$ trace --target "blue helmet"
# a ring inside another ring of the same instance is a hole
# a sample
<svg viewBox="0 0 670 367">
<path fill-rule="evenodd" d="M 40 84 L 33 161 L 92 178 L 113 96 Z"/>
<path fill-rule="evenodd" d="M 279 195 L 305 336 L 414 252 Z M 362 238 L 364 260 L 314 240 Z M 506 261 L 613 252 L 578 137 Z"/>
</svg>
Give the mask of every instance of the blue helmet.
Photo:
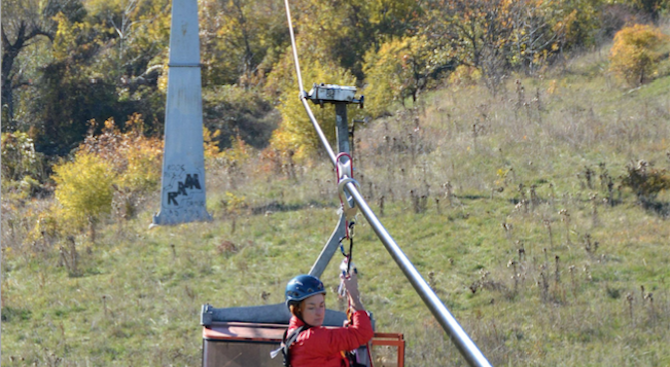
<svg viewBox="0 0 670 367">
<path fill-rule="evenodd" d="M 322 282 L 317 278 L 311 275 L 303 275 L 305 274 L 297 276 L 287 283 L 285 294 L 287 306 L 293 303 L 299 302 L 311 296 L 318 294 L 325 294 L 326 291 Z"/>
</svg>

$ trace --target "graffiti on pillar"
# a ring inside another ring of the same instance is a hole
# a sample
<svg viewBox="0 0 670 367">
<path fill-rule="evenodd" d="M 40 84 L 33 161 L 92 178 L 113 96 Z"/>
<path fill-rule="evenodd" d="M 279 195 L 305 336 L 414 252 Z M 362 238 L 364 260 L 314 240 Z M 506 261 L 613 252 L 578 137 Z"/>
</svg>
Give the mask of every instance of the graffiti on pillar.
<svg viewBox="0 0 670 367">
<path fill-rule="evenodd" d="M 202 181 L 203 175 L 197 170 L 193 171 L 187 170 L 185 164 L 169 164 L 164 174 L 164 180 L 167 184 L 162 188 L 168 200 L 164 201 L 168 208 L 185 208 L 197 206 L 205 207 L 204 184 Z"/>
<path fill-rule="evenodd" d="M 196 168 L 188 164 L 168 164 L 164 166 L 161 207 L 161 211 L 153 217 L 153 223 L 155 225 L 184 223 L 196 220 L 211 220 L 212 218 L 206 211 L 206 199 L 204 167 Z"/>
</svg>

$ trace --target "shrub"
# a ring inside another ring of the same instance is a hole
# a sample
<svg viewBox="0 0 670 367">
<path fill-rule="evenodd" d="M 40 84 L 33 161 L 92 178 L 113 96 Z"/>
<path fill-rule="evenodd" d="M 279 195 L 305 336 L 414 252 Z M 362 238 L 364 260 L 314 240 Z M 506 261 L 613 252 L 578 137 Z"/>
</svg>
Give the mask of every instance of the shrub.
<svg viewBox="0 0 670 367">
<path fill-rule="evenodd" d="M 61 209 L 53 205 L 49 202 L 48 206 L 34 211 L 30 210 L 23 214 L 30 219 L 33 226 L 28 232 L 24 239 L 24 243 L 28 243 L 35 244 L 42 243 L 45 250 L 51 247 L 52 243 L 58 239 L 62 231 L 62 227 L 63 223 L 60 219 L 61 213 Z"/>
<path fill-rule="evenodd" d="M 102 216 L 110 213 L 114 191 L 113 186 L 117 177 L 112 166 L 96 155 L 85 151 L 81 151 L 76 154 L 74 161 L 61 163 L 54 166 L 54 179 L 57 185 L 55 192 L 56 197 L 63 209 L 64 220 L 79 229 L 89 226 L 91 239 L 95 241 L 95 226 Z"/>
<path fill-rule="evenodd" d="M 33 140 L 25 133 L 17 131 L 18 132 L 1 133 L 1 140 L 2 168 L 3 183 L 6 180 L 19 181 L 28 176 L 38 180 L 44 176 L 43 163 L 43 159 L 41 155 L 35 151 Z"/>
<path fill-rule="evenodd" d="M 667 36 L 661 33 L 659 29 L 650 25 L 633 24 L 633 26 L 625 27 L 616 33 L 613 46 L 609 57 L 610 61 L 610 71 L 614 73 L 617 77 L 624 80 L 631 86 L 638 86 L 648 81 L 653 77 L 661 57 L 659 48 L 667 42 Z"/>
<path fill-rule="evenodd" d="M 622 177 L 622 184 L 627 187 L 631 188 L 640 199 L 654 199 L 661 191 L 670 189 L 670 173 L 666 170 L 653 168 L 645 161 L 641 161 L 636 165 L 631 165 L 627 166 L 627 174 Z"/>
<path fill-rule="evenodd" d="M 231 136 L 230 141 L 231 147 L 221 152 L 215 144 L 208 144 L 207 141 L 208 130 L 205 130 L 205 157 L 209 160 L 207 161 L 216 163 L 215 170 L 225 170 L 229 179 L 230 187 L 235 188 L 240 177 L 244 175 L 244 165 L 250 157 L 251 148 L 239 135 Z"/>
<path fill-rule="evenodd" d="M 404 99 L 411 97 L 413 102 L 417 100 L 420 93 L 434 83 L 441 75 L 440 71 L 448 64 L 449 50 L 442 45 L 430 41 L 426 36 L 414 36 L 391 40 L 382 44 L 378 51 L 372 50 L 365 55 L 364 71 L 368 85 L 365 90 L 366 110 L 376 117 L 384 114 L 389 111 L 393 104 L 399 102 L 404 105 Z"/>
<path fill-rule="evenodd" d="M 480 80 L 482 75 L 480 70 L 471 66 L 463 65 L 459 65 L 449 76 L 448 80 L 450 85 L 459 86 L 471 86 L 475 85 Z"/>
<path fill-rule="evenodd" d="M 231 147 L 223 152 L 221 153 L 221 157 L 228 163 L 234 163 L 239 165 L 243 165 L 250 157 L 251 149 L 239 135 L 230 137 L 231 143 Z"/>
<path fill-rule="evenodd" d="M 163 141 L 157 138 L 143 136 L 144 122 L 139 113 L 131 116 L 125 124 L 127 132 L 122 133 L 112 118 L 105 121 L 101 135 L 94 136 L 92 133 L 95 128 L 95 121 L 91 122 L 91 129 L 89 135 L 79 147 L 79 151 L 95 155 L 107 164 L 116 175 L 113 205 L 115 215 L 127 219 L 133 217 L 138 207 L 147 194 L 157 189 L 160 183 L 163 146 Z"/>
<path fill-rule="evenodd" d="M 221 130 L 216 130 L 213 132 L 206 127 L 203 128 L 204 152 L 204 156 L 206 161 L 214 160 L 219 157 L 221 151 L 218 145 L 216 140 L 221 134 Z"/>
<path fill-rule="evenodd" d="M 149 138 L 142 135 L 143 121 L 139 115 L 132 115 L 125 125 L 129 132 L 123 133 L 116 126 L 113 119 L 107 120 L 101 134 L 97 136 L 89 135 L 79 148 L 83 152 L 94 154 L 110 165 L 118 177 L 118 187 L 129 192 L 144 193 L 149 192 L 157 188 L 160 181 L 163 145 L 162 139 L 154 138 Z"/>
</svg>

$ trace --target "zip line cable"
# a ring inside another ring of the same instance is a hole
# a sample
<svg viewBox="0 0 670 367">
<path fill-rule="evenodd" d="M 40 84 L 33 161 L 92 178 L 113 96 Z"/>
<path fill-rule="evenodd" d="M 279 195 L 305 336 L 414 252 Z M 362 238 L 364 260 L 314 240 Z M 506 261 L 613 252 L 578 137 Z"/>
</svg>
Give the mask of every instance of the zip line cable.
<svg viewBox="0 0 670 367">
<path fill-rule="evenodd" d="M 307 102 L 305 90 L 304 89 L 299 62 L 298 54 L 292 22 L 289 1 L 285 0 L 286 11 L 292 46 L 293 53 L 297 76 L 299 87 L 299 97 L 317 133 L 329 156 L 333 166 L 337 166 L 337 160 L 334 152 Z"/>
<path fill-rule="evenodd" d="M 300 66 L 299 62 L 297 49 L 291 15 L 290 8 L 288 0 L 285 0 L 285 4 L 288 24 L 292 46 L 292 48 L 297 76 L 300 92 L 301 99 L 304 95 L 304 89 L 302 79 Z"/>
<path fill-rule="evenodd" d="M 360 193 L 354 180 L 345 175 L 339 182 L 351 195 L 354 201 L 387 250 L 436 319 L 440 324 L 469 365 L 475 367 L 493 367 L 464 330 L 407 257 L 371 209 Z M 337 158 L 309 106 L 303 86 L 294 32 L 291 19 L 289 0 L 285 0 L 286 11 L 298 81 L 300 91 L 299 96 L 316 131 L 333 164 L 337 169 L 338 165 Z"/>
</svg>

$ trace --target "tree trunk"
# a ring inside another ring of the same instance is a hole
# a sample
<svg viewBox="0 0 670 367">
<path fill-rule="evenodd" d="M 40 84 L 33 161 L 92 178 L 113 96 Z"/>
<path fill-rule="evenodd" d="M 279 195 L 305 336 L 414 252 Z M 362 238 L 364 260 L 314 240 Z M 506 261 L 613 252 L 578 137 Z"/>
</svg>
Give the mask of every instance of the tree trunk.
<svg viewBox="0 0 670 367">
<path fill-rule="evenodd" d="M 16 85 L 12 79 L 13 77 L 12 72 L 14 61 L 21 51 L 27 45 L 28 41 L 38 36 L 44 36 L 53 41 L 53 35 L 47 31 L 33 26 L 28 32 L 28 26 L 25 20 L 21 20 L 16 33 L 16 38 L 13 44 L 11 43 L 3 25 L 1 29 L 2 47 L 1 89 L 2 109 L 2 114 L 3 120 L 9 122 L 9 129 L 11 130 L 13 126 L 12 122 L 14 113 L 13 108 L 13 90 Z"/>
</svg>

